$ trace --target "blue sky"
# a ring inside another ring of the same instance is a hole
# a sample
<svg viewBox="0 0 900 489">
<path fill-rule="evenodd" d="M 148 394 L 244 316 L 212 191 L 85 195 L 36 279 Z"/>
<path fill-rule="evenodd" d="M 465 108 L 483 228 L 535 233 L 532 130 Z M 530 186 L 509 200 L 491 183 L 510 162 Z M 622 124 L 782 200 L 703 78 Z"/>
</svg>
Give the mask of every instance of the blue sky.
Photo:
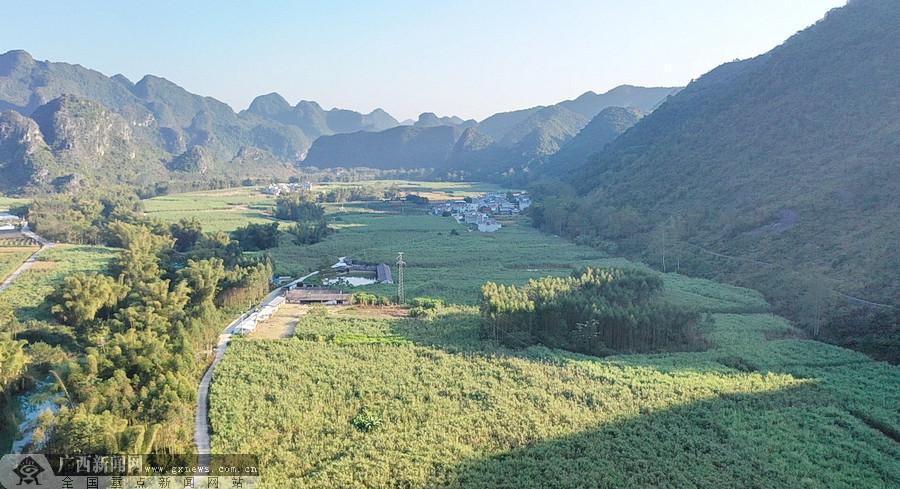
<svg viewBox="0 0 900 489">
<path fill-rule="evenodd" d="M 480 120 L 494 113 L 559 102 L 591 90 L 600 93 L 622 84 L 649 86 L 681 86 L 726 61 L 762 54 L 823 17 L 829 9 L 843 5 L 846 0 L 667 0 L 451 1 L 220 1 L 158 0 L 153 2 L 0 0 L 0 15 L 5 19 L 0 34 L 0 52 L 22 48 L 38 59 L 76 63 L 109 75 L 120 73 L 135 81 L 148 73 L 164 77 L 193 92 L 222 100 L 238 111 L 246 108 L 255 96 L 277 91 L 292 105 L 301 100 L 315 100 L 325 108 L 338 107 L 368 112 L 380 106 L 402 121 L 426 111 Z"/>
</svg>

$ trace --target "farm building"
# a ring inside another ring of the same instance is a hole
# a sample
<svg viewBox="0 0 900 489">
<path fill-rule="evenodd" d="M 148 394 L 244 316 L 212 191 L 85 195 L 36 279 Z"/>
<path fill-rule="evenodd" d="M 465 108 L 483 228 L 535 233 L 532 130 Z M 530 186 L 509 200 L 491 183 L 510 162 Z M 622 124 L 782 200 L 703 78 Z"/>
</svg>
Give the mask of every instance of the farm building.
<svg viewBox="0 0 900 489">
<path fill-rule="evenodd" d="M 390 267 L 384 263 L 380 263 L 376 268 L 377 281 L 381 283 L 389 284 L 393 284 L 392 273 Z"/>
<path fill-rule="evenodd" d="M 249 315 L 240 322 L 233 330 L 234 334 L 249 334 L 255 329 L 258 324 L 267 321 L 285 302 L 284 296 L 277 296 L 265 302 L 264 302 L 258 310 Z"/>
<path fill-rule="evenodd" d="M 287 291 L 284 297 L 288 303 L 299 304 L 314 304 L 337 305 L 349 305 L 353 295 L 341 293 L 343 291 L 325 288 L 313 287 L 299 287 Z"/>
<path fill-rule="evenodd" d="M 249 334 L 256 328 L 257 324 L 257 314 L 254 313 L 248 316 L 244 319 L 237 325 L 235 327 L 233 331 L 234 334 Z"/>
</svg>

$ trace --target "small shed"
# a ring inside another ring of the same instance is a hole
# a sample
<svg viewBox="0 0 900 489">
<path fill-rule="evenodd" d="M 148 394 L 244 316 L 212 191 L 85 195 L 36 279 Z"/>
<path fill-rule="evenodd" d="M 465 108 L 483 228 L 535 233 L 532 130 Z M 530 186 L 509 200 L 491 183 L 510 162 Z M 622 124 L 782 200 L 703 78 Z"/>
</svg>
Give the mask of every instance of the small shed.
<svg viewBox="0 0 900 489">
<path fill-rule="evenodd" d="M 378 282 L 388 284 L 393 284 L 392 273 L 390 268 L 386 263 L 382 263 L 376 266 L 376 277 Z"/>
</svg>

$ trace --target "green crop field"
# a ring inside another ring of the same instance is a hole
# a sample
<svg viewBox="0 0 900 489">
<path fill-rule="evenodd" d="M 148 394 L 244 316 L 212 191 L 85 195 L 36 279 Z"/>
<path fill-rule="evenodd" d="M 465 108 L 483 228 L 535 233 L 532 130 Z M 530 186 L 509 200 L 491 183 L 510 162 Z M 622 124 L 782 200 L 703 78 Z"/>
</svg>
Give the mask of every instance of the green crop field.
<svg viewBox="0 0 900 489">
<path fill-rule="evenodd" d="M 0 197 L 0 210 L 7 210 L 14 206 L 18 206 L 26 204 L 30 202 L 30 199 L 22 198 L 7 197 L 3 196 L 5 197 Z"/>
<path fill-rule="evenodd" d="M 258 187 L 240 187 L 234 188 L 155 197 L 144 201 L 146 215 L 168 222 L 176 222 L 183 218 L 195 218 L 203 224 L 204 231 L 209 232 L 221 231 L 230 232 L 249 223 L 266 223 L 272 221 L 264 214 L 275 205 L 275 197 L 260 193 Z"/>
<path fill-rule="evenodd" d="M 183 218 L 196 218 L 202 223 L 205 231 L 210 232 L 221 231 L 230 232 L 249 223 L 266 223 L 274 221 L 270 215 L 275 206 L 276 197 L 260 193 L 260 187 L 254 186 L 195 192 L 155 197 L 143 201 L 147 215 L 169 222 L 176 222 Z M 365 186 L 381 188 L 396 187 L 400 192 L 427 195 L 434 199 L 462 199 L 468 196 L 475 196 L 490 192 L 501 192 L 506 190 L 492 184 L 463 182 L 419 182 L 400 180 L 380 180 L 360 182 L 331 182 L 315 185 L 313 191 L 324 192 L 334 188 Z M 346 208 L 367 212 L 370 204 L 346 204 Z M 338 214 L 341 204 L 325 206 L 329 215 Z"/>
<path fill-rule="evenodd" d="M 72 246 L 65 245 L 50 248 L 39 255 L 34 266 L 20 275 L 9 288 L 0 294 L 0 300 L 14 306 L 19 320 L 33 320 L 46 321 L 50 319 L 49 306 L 45 299 L 66 276 L 80 272 L 104 271 L 110 261 L 118 251 L 111 248 L 84 245 Z"/>
<path fill-rule="evenodd" d="M 575 266 L 611 266 L 628 265 L 624 260 L 609 258 L 588 248 L 576 246 L 560 238 L 551 238 L 528 226 L 523 217 L 506 221 L 507 226 L 496 233 L 469 232 L 466 227 L 449 218 L 430 215 L 405 215 L 348 212 L 333 215 L 338 232 L 318 244 L 300 247 L 293 245 L 286 236 L 279 247 L 268 251 L 275 261 L 278 275 L 298 276 L 334 263 L 343 255 L 365 263 L 389 263 L 395 275 L 398 252 L 404 252 L 405 269 L 404 274 L 407 296 L 440 296 L 453 303 L 476 304 L 480 288 L 487 280 L 506 283 L 525 284 L 529 279 L 549 275 L 569 275 Z M 390 297 L 396 296 L 396 286 L 377 285 L 357 288 Z"/>
<path fill-rule="evenodd" d="M 17 248 L 13 251 L 7 251 L 0 247 L 0 283 L 11 274 L 32 254 L 39 248 L 35 246 L 30 249 L 24 249 Z"/>
<path fill-rule="evenodd" d="M 298 275 L 325 268 L 343 255 L 365 262 L 393 264 L 399 251 L 404 251 L 406 297 L 439 296 L 452 304 L 430 319 L 303 316 L 290 340 L 235 340 L 216 370 L 210 398 L 214 453 L 258 453 L 263 463 L 263 487 L 900 487 L 900 369 L 854 352 L 807 339 L 784 319 L 768 314 L 769 306 L 756 291 L 665 273 L 664 292 L 670 301 L 696 307 L 711 318 L 708 351 L 594 358 L 539 346 L 512 351 L 483 336 L 477 307 L 480 286 L 488 281 L 517 285 L 547 275 L 566 275 L 579 266 L 640 266 L 533 230 L 524 218 L 508 219 L 496 234 L 472 232 L 448 218 L 377 211 L 363 205 L 329 207 L 329 223 L 339 231 L 318 244 L 299 247 L 283 236 L 279 247 L 271 250 L 279 275 Z M 394 297 L 397 286 L 377 285 L 350 289 Z"/>
<path fill-rule="evenodd" d="M 798 352 L 817 342 L 750 338 L 771 332 L 779 336 L 788 325 L 770 315 L 716 316 L 716 334 L 727 335 L 744 326 L 756 359 L 767 358 L 767 368 L 739 368 L 745 345 L 737 342 L 698 353 L 618 356 L 601 359 L 538 347 L 517 351 L 501 348 L 482 338 L 475 308 L 450 308 L 434 319 L 353 319 L 305 317 L 298 326 L 299 340 L 236 340 L 217 369 L 210 399 L 214 452 L 259 454 L 264 467 L 263 487 L 891 487 L 900 484 L 900 446 L 876 428 L 896 429 L 900 376 L 895 367 L 862 359 L 843 349 L 831 356 L 844 365 L 823 367 L 815 356 L 785 358 L 782 342 L 794 342 Z M 410 339 L 409 343 L 371 341 L 377 337 Z M 886 383 L 892 387 L 880 390 L 866 388 Z M 876 376 L 864 386 L 856 383 Z M 336 341 L 351 336 L 359 341 Z"/>
<path fill-rule="evenodd" d="M 385 188 L 395 186 L 400 192 L 417 194 L 440 193 L 458 199 L 462 199 L 467 196 L 473 197 L 492 192 L 505 192 L 509 190 L 494 184 L 479 182 L 426 182 L 403 180 L 377 180 L 375 181 L 351 182 L 329 182 L 316 185 L 316 188 L 366 186 L 375 186 Z"/>
</svg>

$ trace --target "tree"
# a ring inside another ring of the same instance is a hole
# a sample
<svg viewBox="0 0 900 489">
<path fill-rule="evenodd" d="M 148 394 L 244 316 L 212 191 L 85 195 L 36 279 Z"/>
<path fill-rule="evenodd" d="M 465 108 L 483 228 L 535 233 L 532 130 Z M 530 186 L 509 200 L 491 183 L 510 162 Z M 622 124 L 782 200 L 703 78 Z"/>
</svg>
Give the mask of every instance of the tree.
<svg viewBox="0 0 900 489">
<path fill-rule="evenodd" d="M 22 349 L 27 342 L 23 340 L 14 340 L 9 333 L 0 333 L 0 391 L 5 390 L 7 386 L 18 378 L 24 370 L 28 362 L 28 357 Z"/>
<path fill-rule="evenodd" d="M 231 240 L 230 236 L 223 232 L 219 231 L 213 234 L 205 234 L 198 242 L 194 248 L 189 254 L 189 258 L 196 261 L 201 260 L 215 258 L 221 259 L 225 267 L 229 268 L 235 266 L 238 262 L 243 252 L 239 242 Z"/>
<path fill-rule="evenodd" d="M 214 307 L 214 300 L 219 288 L 219 283 L 225 276 L 225 270 L 222 259 L 216 258 L 211 258 L 197 261 L 188 259 L 187 266 L 178 272 L 179 277 L 186 283 L 190 293 L 189 309 L 207 311 Z"/>
<path fill-rule="evenodd" d="M 178 223 L 170 224 L 170 231 L 175 241 L 175 249 L 180 252 L 184 253 L 194 247 L 203 234 L 202 231 L 202 225 L 197 219 L 193 218 L 182 218 Z"/>
<path fill-rule="evenodd" d="M 111 277 L 94 272 L 90 274 L 79 273 L 65 277 L 55 292 L 49 299 L 54 304 L 51 309 L 61 322 L 76 327 L 94 319 L 99 311 L 105 308 L 108 312 L 113 310 L 117 304 L 126 297 L 131 288 Z"/>
<path fill-rule="evenodd" d="M 269 224 L 261 224 L 251 223 L 244 227 L 236 229 L 232 234 L 233 239 L 237 240 L 241 244 L 241 248 L 246 251 L 260 251 L 278 246 L 278 239 L 279 235 L 278 228 L 280 223 L 274 222 Z"/>
<path fill-rule="evenodd" d="M 288 228 L 288 233 L 294 237 L 293 242 L 298 246 L 314 244 L 319 242 L 334 231 L 326 225 L 328 224 L 324 221 L 316 223 L 308 224 L 298 223 Z"/>
<path fill-rule="evenodd" d="M 276 205 L 275 218 L 283 220 L 288 220 L 297 222 L 306 221 L 318 221 L 324 218 L 324 209 L 321 205 L 317 204 L 315 195 L 310 192 L 292 192 L 279 195 L 276 201 Z"/>
</svg>

